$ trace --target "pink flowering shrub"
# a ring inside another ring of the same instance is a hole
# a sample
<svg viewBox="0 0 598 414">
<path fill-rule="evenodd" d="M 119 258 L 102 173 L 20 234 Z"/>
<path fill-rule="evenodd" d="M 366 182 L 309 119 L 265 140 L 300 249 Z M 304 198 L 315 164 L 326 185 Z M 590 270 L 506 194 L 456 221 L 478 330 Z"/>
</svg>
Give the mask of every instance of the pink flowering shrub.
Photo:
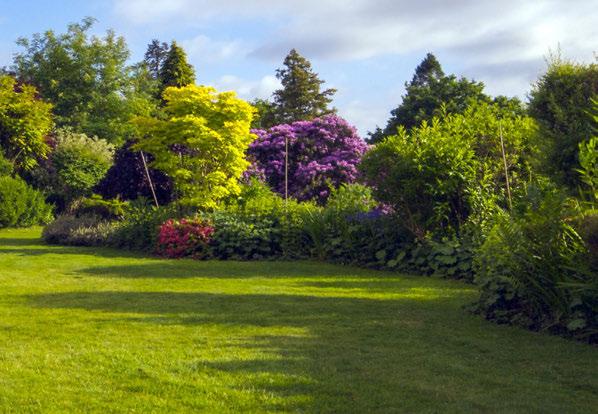
<svg viewBox="0 0 598 414">
<path fill-rule="evenodd" d="M 208 244 L 214 231 L 212 224 L 204 219 L 196 218 L 194 219 L 168 220 L 160 226 L 157 243 L 156 253 L 161 256 L 171 258 L 178 258 L 190 256 L 194 258 L 205 258 L 208 254 L 209 248 Z"/>
<path fill-rule="evenodd" d="M 337 188 L 344 183 L 354 183 L 358 178 L 357 166 L 368 146 L 359 136 L 355 128 L 337 115 L 330 115 L 308 121 L 300 121 L 289 124 L 278 125 L 267 130 L 253 130 L 258 137 L 250 146 L 248 154 L 253 163 L 245 175 L 261 177 L 279 194 L 284 194 L 285 153 L 285 139 L 289 142 L 289 160 L 288 173 L 289 195 L 301 201 L 314 200 L 323 203 L 329 196 L 331 187 Z"/>
</svg>

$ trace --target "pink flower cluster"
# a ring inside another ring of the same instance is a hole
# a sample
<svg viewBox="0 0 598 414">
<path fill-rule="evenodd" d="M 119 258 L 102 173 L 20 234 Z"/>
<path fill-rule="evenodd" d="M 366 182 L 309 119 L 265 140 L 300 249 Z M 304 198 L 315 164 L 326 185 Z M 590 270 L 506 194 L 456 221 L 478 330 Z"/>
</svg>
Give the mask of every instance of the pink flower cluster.
<svg viewBox="0 0 598 414">
<path fill-rule="evenodd" d="M 207 221 L 199 218 L 193 219 L 184 219 L 178 220 L 170 219 L 161 225 L 159 231 L 156 249 L 156 253 L 161 256 L 171 258 L 178 258 L 190 256 L 196 258 L 202 258 L 206 256 L 208 252 L 208 244 L 214 231 L 214 227 Z"/>
<path fill-rule="evenodd" d="M 300 200 L 316 199 L 321 202 L 327 199 L 330 192 L 330 186 L 338 187 L 341 183 L 352 183 L 358 179 L 357 165 L 368 146 L 359 136 L 356 130 L 343 119 L 335 115 L 329 115 L 309 121 L 300 121 L 276 126 L 268 130 L 253 130 L 258 137 L 251 145 L 248 151 L 249 158 L 254 162 L 245 175 L 264 177 L 266 182 L 277 192 L 284 195 L 285 139 L 289 146 L 289 194 Z"/>
</svg>

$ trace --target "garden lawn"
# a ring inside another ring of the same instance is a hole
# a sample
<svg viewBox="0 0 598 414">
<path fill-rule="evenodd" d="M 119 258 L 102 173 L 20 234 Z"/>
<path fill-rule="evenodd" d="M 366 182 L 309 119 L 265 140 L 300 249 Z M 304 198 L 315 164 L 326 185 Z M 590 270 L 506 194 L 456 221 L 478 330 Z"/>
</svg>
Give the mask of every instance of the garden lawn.
<svg viewBox="0 0 598 414">
<path fill-rule="evenodd" d="M 589 413 L 598 411 L 598 349 L 584 344 L 506 326 L 496 326 L 464 311 L 463 306 L 475 299 L 474 287 L 455 282 L 311 262 L 200 262 L 188 260 L 168 261 L 107 249 L 46 246 L 39 240 L 40 229 L 0 231 L 0 412 L 166 412 L 295 412 L 316 413 L 420 412 Z"/>
</svg>

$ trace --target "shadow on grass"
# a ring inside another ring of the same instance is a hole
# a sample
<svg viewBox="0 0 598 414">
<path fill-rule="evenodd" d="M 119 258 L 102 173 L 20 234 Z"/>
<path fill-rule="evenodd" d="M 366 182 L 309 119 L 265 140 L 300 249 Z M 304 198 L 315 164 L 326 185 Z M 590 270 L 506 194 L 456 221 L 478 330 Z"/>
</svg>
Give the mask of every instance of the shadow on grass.
<svg viewBox="0 0 598 414">
<path fill-rule="evenodd" d="M 41 239 L 31 238 L 18 238 L 4 237 L 0 237 L 0 247 L 5 246 L 26 246 L 43 245 Z"/>
<path fill-rule="evenodd" d="M 372 279 L 368 278 L 364 280 L 349 280 L 321 281 L 308 281 L 299 283 L 302 286 L 328 290 L 340 289 L 349 290 L 367 290 L 371 292 L 390 293 L 403 292 L 407 290 L 412 291 L 412 286 L 406 287 L 406 277 L 403 276 L 399 277 L 384 277 Z M 452 289 L 462 290 L 466 287 L 457 284 L 451 285 L 447 284 L 443 289 L 453 290 Z M 425 276 L 414 276 L 409 277 L 411 282 L 415 277 L 423 282 L 430 280 Z M 426 289 L 425 283 L 421 283 L 421 290 Z"/>
<path fill-rule="evenodd" d="M 98 277 L 139 278 L 192 278 L 196 277 L 223 278 L 273 277 L 272 272 L 276 272 L 276 277 L 308 277 L 315 274 L 319 277 L 348 277 L 353 276 L 360 277 L 370 275 L 375 272 L 384 277 L 397 277 L 395 274 L 348 266 L 343 266 L 341 271 L 339 265 L 306 260 L 289 262 L 284 260 L 256 261 L 210 260 L 206 261 L 187 259 L 165 259 L 143 252 L 101 247 L 71 246 L 47 244 L 40 238 L 0 238 L 0 253 L 13 254 L 23 256 L 41 256 L 49 254 L 93 256 L 108 258 L 130 258 L 134 259 L 145 258 L 152 262 L 143 264 L 129 263 L 122 265 L 96 266 L 81 269 L 76 272 Z"/>
<path fill-rule="evenodd" d="M 197 348 L 205 347 L 208 340 L 221 357 L 211 358 L 188 356 L 186 360 L 172 362 L 186 367 L 183 371 L 216 378 L 229 378 L 227 386 L 242 392 L 249 390 L 256 395 L 273 395 L 262 402 L 264 411 L 341 412 L 345 413 L 392 412 L 492 411 L 501 398 L 514 398 L 522 383 L 540 384 L 553 368 L 529 370 L 529 354 L 533 352 L 535 360 L 554 361 L 554 350 L 545 343 L 551 339 L 523 332 L 503 336 L 477 319 L 462 312 L 459 292 L 432 300 L 421 300 L 407 296 L 384 300 L 363 298 L 278 294 L 230 294 L 198 292 L 84 291 L 31 295 L 26 298 L 33 308 L 87 310 L 91 322 L 127 330 L 129 324 L 146 324 L 150 326 L 183 326 L 196 328 Z M 490 386 L 495 394 L 494 398 L 482 399 L 473 405 L 461 400 L 465 390 L 473 396 L 485 396 Z M 531 396 L 526 388 L 519 396 L 519 402 L 531 397 L 530 408 L 548 396 L 540 392 Z M 566 375 L 576 386 L 584 382 L 583 377 L 575 379 L 572 371 Z M 518 374 L 518 385 L 512 383 L 512 374 Z"/>
<path fill-rule="evenodd" d="M 152 314 L 165 315 L 174 318 L 171 322 L 178 323 L 203 324 L 209 323 L 262 325 L 281 324 L 306 327 L 316 321 L 321 323 L 338 322 L 347 317 L 349 322 L 355 318 L 366 320 L 370 318 L 368 311 L 373 311 L 375 315 L 383 308 L 389 310 L 397 307 L 397 301 L 406 301 L 410 302 L 409 308 L 416 309 L 428 306 L 425 299 L 409 296 L 409 289 L 404 289 L 405 296 L 389 300 L 382 300 L 366 298 L 351 298 L 288 294 L 225 294 L 201 292 L 126 292 L 116 291 L 52 293 L 27 297 L 33 306 L 48 308 L 68 308 L 117 313 Z M 451 301 L 457 295 L 433 296 L 434 300 Z M 384 319 L 393 317 L 390 313 Z"/>
<path fill-rule="evenodd" d="M 201 261 L 187 259 L 179 260 L 162 260 L 157 259 L 149 263 L 102 266 L 94 266 L 78 270 L 78 272 L 97 277 L 134 278 L 254 278 L 328 277 L 341 278 L 354 277 L 368 277 L 372 280 L 378 280 L 372 277 L 372 273 L 377 275 L 381 278 L 396 278 L 397 284 L 403 276 L 386 272 L 381 272 L 353 267 L 335 265 L 312 261 L 300 261 L 296 262 L 282 261 L 221 261 L 217 260 Z"/>
<path fill-rule="evenodd" d="M 239 389 L 250 386 L 262 393 L 273 394 L 288 402 L 289 406 L 274 405 L 266 408 L 272 410 L 317 412 L 341 410 L 341 412 L 369 412 L 382 404 L 399 404 L 399 400 L 391 402 L 386 392 L 380 390 L 394 390 L 400 395 L 396 370 L 402 369 L 403 358 L 410 358 L 413 364 L 425 356 L 421 353 L 432 342 L 426 336 L 434 326 L 443 328 L 437 319 L 449 309 L 459 308 L 441 298 L 433 308 L 428 303 L 409 298 L 397 300 L 378 300 L 354 298 L 322 297 L 303 295 L 268 295 L 256 294 L 240 295 L 182 292 L 130 292 L 104 291 L 100 292 L 71 292 L 34 295 L 27 297 L 32 307 L 58 309 L 76 309 L 105 312 L 110 319 L 101 319 L 106 323 L 143 323 L 163 325 L 204 326 L 221 326 L 221 333 L 228 338 L 241 334 L 242 340 L 228 346 L 257 349 L 266 358 L 222 361 L 196 360 L 188 363 L 210 374 L 225 373 L 248 379 L 252 384 L 236 384 Z M 255 335 L 260 328 L 272 329 L 273 335 Z M 279 335 L 281 328 L 293 330 L 289 335 Z M 246 337 L 242 333 L 246 328 L 250 334 Z"/>
<path fill-rule="evenodd" d="M 48 244 L 40 238 L 18 238 L 0 237 L 0 254 L 15 254 L 23 256 L 40 256 L 48 254 L 85 255 L 112 258 L 120 257 L 131 258 L 148 257 L 145 253 L 101 247 L 72 246 Z"/>
</svg>

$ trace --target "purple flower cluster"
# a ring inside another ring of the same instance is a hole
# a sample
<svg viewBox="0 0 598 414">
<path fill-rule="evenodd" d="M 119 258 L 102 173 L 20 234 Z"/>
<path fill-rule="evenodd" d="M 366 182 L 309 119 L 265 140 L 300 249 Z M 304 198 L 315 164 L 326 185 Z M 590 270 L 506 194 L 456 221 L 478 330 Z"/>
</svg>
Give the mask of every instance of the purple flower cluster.
<svg viewBox="0 0 598 414">
<path fill-rule="evenodd" d="M 357 213 L 347 218 L 349 221 L 358 222 L 375 220 L 392 215 L 394 210 L 389 205 L 382 204 L 367 212 Z"/>
<path fill-rule="evenodd" d="M 330 193 L 330 186 L 338 187 L 341 183 L 351 183 L 356 181 L 358 177 L 357 165 L 368 146 L 358 135 L 356 130 L 343 119 L 335 115 L 329 115 L 309 121 L 301 121 L 275 126 L 268 130 L 257 130 L 251 131 L 259 137 L 250 146 L 248 154 L 253 163 L 249 171 L 259 172 L 265 177 L 265 181 L 277 192 L 284 195 L 285 151 L 285 140 L 288 140 L 289 156 L 288 177 L 289 195 L 299 200 L 315 199 L 320 202 L 325 201 Z"/>
</svg>

